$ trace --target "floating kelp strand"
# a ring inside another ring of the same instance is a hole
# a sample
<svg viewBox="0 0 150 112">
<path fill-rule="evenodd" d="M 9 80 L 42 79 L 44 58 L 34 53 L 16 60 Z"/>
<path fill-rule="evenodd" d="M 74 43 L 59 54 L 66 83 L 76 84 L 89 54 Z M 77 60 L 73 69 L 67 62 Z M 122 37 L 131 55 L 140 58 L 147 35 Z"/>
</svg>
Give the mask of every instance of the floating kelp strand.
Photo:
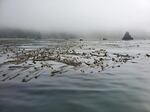
<svg viewBox="0 0 150 112">
<path fill-rule="evenodd" d="M 149 58 L 150 56 L 150 54 L 146 54 L 145 56 Z"/>
<path fill-rule="evenodd" d="M 27 74 L 22 80 L 22 82 L 28 82 L 34 78 L 37 79 L 41 74 L 41 70 L 39 70 L 32 73 L 32 74 L 27 76 Z"/>
<path fill-rule="evenodd" d="M 11 77 L 9 77 L 9 80 L 11 80 L 19 76 L 20 74 L 18 72 L 17 74 Z"/>
<path fill-rule="evenodd" d="M 7 76 L 0 81 L 7 81 L 5 80 L 9 79 L 10 76 Z"/>
</svg>

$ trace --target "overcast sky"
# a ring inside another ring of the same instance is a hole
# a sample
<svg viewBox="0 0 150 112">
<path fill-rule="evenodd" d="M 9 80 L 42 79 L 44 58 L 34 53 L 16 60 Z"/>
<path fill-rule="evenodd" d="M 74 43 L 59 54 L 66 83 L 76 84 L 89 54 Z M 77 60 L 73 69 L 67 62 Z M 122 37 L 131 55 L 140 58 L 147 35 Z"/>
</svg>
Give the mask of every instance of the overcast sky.
<svg viewBox="0 0 150 112">
<path fill-rule="evenodd" d="M 53 31 L 57 30 L 60 31 L 87 31 L 112 30 L 116 30 L 139 29 L 144 30 L 150 32 L 150 0 L 0 0 L 0 27 L 5 27 L 20 28 L 40 30 Z"/>
</svg>

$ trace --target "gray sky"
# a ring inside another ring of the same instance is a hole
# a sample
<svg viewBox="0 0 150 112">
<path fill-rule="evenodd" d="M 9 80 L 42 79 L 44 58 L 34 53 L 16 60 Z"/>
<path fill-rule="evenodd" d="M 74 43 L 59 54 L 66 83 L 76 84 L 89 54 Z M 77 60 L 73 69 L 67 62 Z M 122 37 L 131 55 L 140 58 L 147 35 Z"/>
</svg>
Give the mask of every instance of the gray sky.
<svg viewBox="0 0 150 112">
<path fill-rule="evenodd" d="M 143 30 L 149 32 L 150 32 L 150 0 L 0 0 L 0 27 L 4 27 L 21 28 L 38 30 L 55 31 L 89 31 L 110 30 L 123 30 L 134 29 Z"/>
</svg>

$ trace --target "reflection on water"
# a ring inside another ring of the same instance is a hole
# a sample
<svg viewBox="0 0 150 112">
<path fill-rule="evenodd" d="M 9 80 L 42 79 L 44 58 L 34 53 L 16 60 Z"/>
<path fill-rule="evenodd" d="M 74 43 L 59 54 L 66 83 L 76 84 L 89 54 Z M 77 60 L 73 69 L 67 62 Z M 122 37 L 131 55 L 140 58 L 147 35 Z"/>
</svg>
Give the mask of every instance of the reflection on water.
<svg viewBox="0 0 150 112">
<path fill-rule="evenodd" d="M 0 112 L 150 112 L 150 105 L 150 77 L 149 72 L 150 60 L 138 60 L 137 63 L 130 63 L 122 65 L 120 68 L 112 69 L 99 73 L 92 74 L 66 73 L 58 75 L 54 77 L 49 77 L 43 74 L 43 76 L 35 81 L 27 83 L 15 82 L 8 82 L 4 83 L 0 82 Z"/>
</svg>

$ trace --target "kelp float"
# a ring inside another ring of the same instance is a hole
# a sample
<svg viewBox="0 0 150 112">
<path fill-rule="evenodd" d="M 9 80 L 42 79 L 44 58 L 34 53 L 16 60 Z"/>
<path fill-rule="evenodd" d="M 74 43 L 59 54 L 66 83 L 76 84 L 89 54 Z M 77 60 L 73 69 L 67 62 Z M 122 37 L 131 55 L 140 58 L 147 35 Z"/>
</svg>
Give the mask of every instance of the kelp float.
<svg viewBox="0 0 150 112">
<path fill-rule="evenodd" d="M 104 49 L 98 49 L 85 45 L 81 42 L 80 42 L 74 46 L 71 44 L 72 45 L 67 44 L 67 46 L 63 47 L 58 47 L 54 48 L 48 47 L 40 48 L 32 50 L 17 48 L 14 46 L 9 46 L 9 45 L 1 47 L 0 55 L 2 59 L 3 58 L 4 58 L 0 65 L 0 81 L 3 81 L 1 82 L 12 80 L 17 78 L 23 82 L 28 82 L 32 80 L 32 79 L 36 79 L 39 78 L 44 70 L 48 70 L 51 77 L 60 74 L 67 72 L 71 70 L 73 72 L 78 72 L 76 71 L 83 73 L 88 72 L 90 73 L 101 72 L 110 68 L 120 67 L 122 63 L 123 64 L 136 58 L 138 57 L 136 56 L 131 56 L 128 54 L 113 53 L 109 52 Z M 146 54 L 147 57 L 150 57 L 150 55 Z"/>
</svg>

